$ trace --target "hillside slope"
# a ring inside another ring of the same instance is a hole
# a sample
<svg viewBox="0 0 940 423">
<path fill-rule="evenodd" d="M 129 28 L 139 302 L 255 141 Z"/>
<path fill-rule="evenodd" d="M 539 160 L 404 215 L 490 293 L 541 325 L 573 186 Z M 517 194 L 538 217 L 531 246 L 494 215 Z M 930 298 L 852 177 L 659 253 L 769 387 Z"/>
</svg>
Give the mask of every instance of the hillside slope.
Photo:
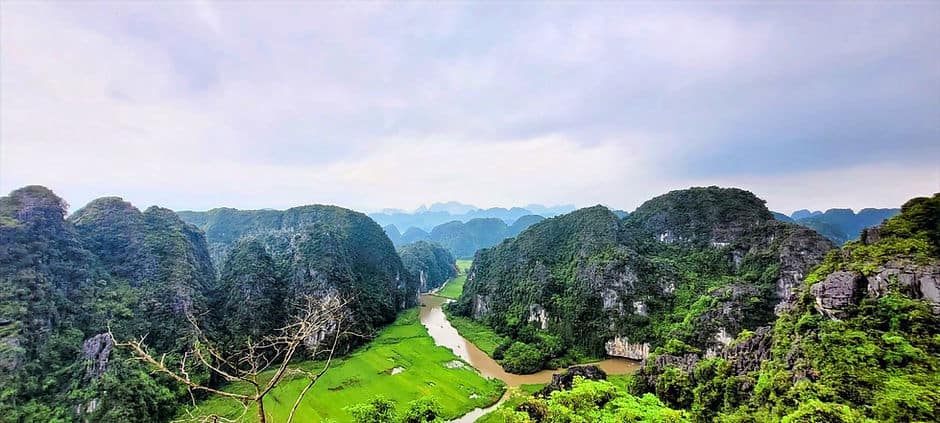
<svg viewBox="0 0 940 423">
<path fill-rule="evenodd" d="M 483 321 L 512 339 L 503 349 L 513 361 L 517 352 L 537 356 L 538 365 L 525 366 L 530 372 L 571 351 L 590 355 L 607 354 L 643 360 L 653 349 L 675 338 L 698 348 L 719 350 L 741 331 L 769 324 L 792 296 L 791 290 L 833 245 L 815 232 L 799 226 L 776 221 L 760 200 L 747 191 L 710 187 L 676 191 L 650 200 L 623 220 L 600 205 L 536 223 L 517 237 L 476 254 L 462 298 L 453 306 L 453 312 Z M 512 347 L 515 342 L 536 347 L 538 355 L 523 346 Z"/>
<path fill-rule="evenodd" d="M 799 421 L 855 422 L 870 421 L 935 421 L 940 411 L 940 274 L 940 193 L 930 198 L 916 198 L 906 203 L 898 214 L 879 227 L 865 231 L 861 239 L 829 254 L 821 265 L 805 278 L 790 306 L 774 324 L 743 333 L 716 357 L 709 357 L 688 346 L 674 344 L 658 350 L 647 361 L 636 386 L 637 393 L 654 392 L 669 405 L 691 409 L 698 421 L 758 422 Z"/>
</svg>

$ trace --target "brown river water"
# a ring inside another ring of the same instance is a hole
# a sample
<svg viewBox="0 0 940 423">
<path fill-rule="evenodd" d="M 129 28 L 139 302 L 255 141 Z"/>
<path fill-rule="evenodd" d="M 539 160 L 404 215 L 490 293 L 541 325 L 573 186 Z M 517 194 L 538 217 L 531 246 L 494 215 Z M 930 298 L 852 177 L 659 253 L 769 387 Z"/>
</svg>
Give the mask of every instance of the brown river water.
<svg viewBox="0 0 940 423">
<path fill-rule="evenodd" d="M 510 387 L 516 387 L 523 384 L 547 383 L 551 381 L 552 375 L 559 371 L 545 370 L 534 374 L 520 375 L 509 373 L 503 370 L 501 366 L 484 352 L 462 337 L 458 333 L 449 322 L 443 312 L 442 305 L 450 300 L 435 295 L 423 294 L 421 298 L 420 320 L 437 344 L 448 348 L 479 371 L 483 376 L 500 379 Z M 593 364 L 597 365 L 609 374 L 624 374 L 631 373 L 639 367 L 641 363 L 635 361 L 617 358 L 610 358 Z M 498 406 L 498 403 L 484 409 L 476 409 L 458 419 L 453 421 L 459 423 L 470 423 Z"/>
</svg>

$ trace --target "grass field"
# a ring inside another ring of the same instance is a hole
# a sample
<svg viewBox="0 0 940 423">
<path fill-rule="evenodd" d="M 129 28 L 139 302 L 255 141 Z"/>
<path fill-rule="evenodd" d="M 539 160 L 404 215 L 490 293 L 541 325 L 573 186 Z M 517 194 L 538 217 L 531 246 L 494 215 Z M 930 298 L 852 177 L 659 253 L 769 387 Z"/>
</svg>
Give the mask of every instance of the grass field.
<svg viewBox="0 0 940 423">
<path fill-rule="evenodd" d="M 449 321 L 461 336 L 475 345 L 492 358 L 495 349 L 507 339 L 498 334 L 490 327 L 484 324 L 465 317 L 455 316 L 447 312 L 445 306 L 445 313 Z"/>
<path fill-rule="evenodd" d="M 438 295 L 452 299 L 458 299 L 462 293 L 465 282 L 466 282 L 467 272 L 473 260 L 457 260 L 456 262 L 458 269 L 458 276 L 448 281 L 438 293 Z"/>
<path fill-rule="evenodd" d="M 391 325 L 382 330 L 376 339 L 352 354 L 336 362 L 307 394 L 301 404 L 298 412 L 302 422 L 315 422 L 330 419 L 340 422 L 349 422 L 352 417 L 342 408 L 366 401 L 377 395 L 396 401 L 401 411 L 409 401 L 428 396 L 434 396 L 444 408 L 444 417 L 449 419 L 462 415 L 475 408 L 488 406 L 499 399 L 505 388 L 502 382 L 492 379 L 485 379 L 468 365 L 448 369 L 447 364 L 460 359 L 447 349 L 436 345 L 418 319 L 418 308 L 405 312 Z M 306 379 L 284 380 L 266 399 L 265 406 L 271 421 L 284 421 L 297 395 L 306 383 Z M 242 406 L 230 400 L 216 397 L 200 403 L 196 415 L 218 414 L 231 419 L 242 415 Z M 256 412 L 253 408 L 240 420 L 246 422 L 256 421 Z M 305 366 L 315 368 L 323 365 L 317 362 L 307 362 Z M 237 390 L 245 388 L 232 383 L 227 389 Z M 394 368 L 404 369 L 391 375 Z"/>
</svg>

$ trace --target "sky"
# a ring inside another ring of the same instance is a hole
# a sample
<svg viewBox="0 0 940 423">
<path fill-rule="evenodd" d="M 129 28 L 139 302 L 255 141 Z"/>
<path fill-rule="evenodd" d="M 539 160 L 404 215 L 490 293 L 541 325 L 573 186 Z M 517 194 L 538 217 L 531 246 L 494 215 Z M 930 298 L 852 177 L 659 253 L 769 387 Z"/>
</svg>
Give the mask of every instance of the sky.
<svg viewBox="0 0 940 423">
<path fill-rule="evenodd" d="M 411 209 L 437 201 L 457 200 L 482 207 L 545 204 L 605 205 L 630 211 L 652 196 L 692 186 L 735 186 L 753 191 L 774 210 L 897 207 L 907 199 L 940 191 L 940 2 L 621 3 L 511 2 L 265 2 L 265 8 L 248 2 L 198 1 L 50 2 L 0 2 L 0 192 L 31 184 L 47 185 L 76 208 L 99 196 L 118 195 L 138 205 L 200 210 L 216 207 L 283 208 L 316 202 L 367 211 L 389 208 Z"/>
</svg>

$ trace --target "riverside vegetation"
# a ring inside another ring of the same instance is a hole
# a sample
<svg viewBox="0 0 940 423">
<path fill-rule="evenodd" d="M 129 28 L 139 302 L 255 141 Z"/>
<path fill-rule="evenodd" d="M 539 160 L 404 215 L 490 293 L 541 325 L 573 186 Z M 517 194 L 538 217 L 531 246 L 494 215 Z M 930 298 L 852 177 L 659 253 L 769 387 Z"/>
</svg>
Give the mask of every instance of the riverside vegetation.
<svg viewBox="0 0 940 423">
<path fill-rule="evenodd" d="M 483 417 L 481 422 L 696 421 L 934 421 L 940 410 L 940 195 L 908 201 L 898 214 L 839 248 L 810 228 L 780 221 L 748 191 L 713 187 L 675 191 L 650 200 L 629 215 L 594 206 L 542 221 L 473 254 L 474 262 L 455 260 L 451 247 L 425 242 L 395 246 L 378 224 L 363 214 L 332 206 L 303 206 L 282 211 L 221 209 L 179 213 L 153 206 L 142 212 L 116 196 L 95 200 L 66 217 L 67 204 L 44 186 L 28 186 L 0 199 L 0 420 L 14 422 L 45 421 L 152 422 L 223 417 L 256 422 L 256 403 L 240 403 L 208 392 L 249 392 L 252 384 L 280 378 L 261 403 L 268 421 L 286 421 L 296 400 L 301 420 L 437 422 L 495 402 L 506 388 L 497 381 L 483 378 L 450 350 L 436 345 L 418 319 L 419 291 L 456 299 L 447 311 L 455 328 L 512 372 L 525 373 L 611 355 L 644 361 L 636 375 L 581 381 L 547 394 L 531 385 L 513 389 L 498 410 Z M 289 355 L 262 349 L 252 356 L 274 363 L 291 356 L 288 375 L 264 371 L 240 381 L 225 374 L 254 374 L 227 359 L 291 326 L 301 298 L 343 298 L 343 321 L 331 321 Z M 173 365 L 182 364 L 192 391 L 145 362 L 123 342 L 135 340 Z M 334 359 L 328 362 L 319 350 L 327 350 Z"/>
</svg>

